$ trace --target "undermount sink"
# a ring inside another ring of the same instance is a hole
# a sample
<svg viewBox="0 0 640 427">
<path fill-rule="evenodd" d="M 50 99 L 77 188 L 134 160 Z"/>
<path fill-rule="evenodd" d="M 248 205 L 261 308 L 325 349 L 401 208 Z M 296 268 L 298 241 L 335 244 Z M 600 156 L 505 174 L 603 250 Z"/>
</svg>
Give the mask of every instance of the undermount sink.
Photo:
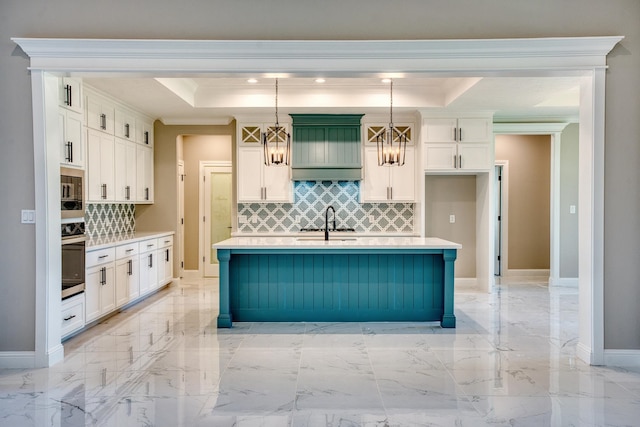
<svg viewBox="0 0 640 427">
<path fill-rule="evenodd" d="M 297 237 L 296 240 L 299 241 L 323 241 L 325 240 L 323 236 L 310 236 L 308 237 Z M 344 237 L 338 236 L 336 237 L 330 236 L 328 241 L 354 241 L 358 239 L 355 237 Z"/>
</svg>

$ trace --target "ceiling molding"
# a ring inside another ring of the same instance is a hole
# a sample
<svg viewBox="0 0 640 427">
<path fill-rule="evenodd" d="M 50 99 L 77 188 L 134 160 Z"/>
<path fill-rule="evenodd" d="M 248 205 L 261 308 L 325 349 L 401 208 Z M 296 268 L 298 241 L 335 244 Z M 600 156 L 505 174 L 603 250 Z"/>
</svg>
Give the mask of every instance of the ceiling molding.
<svg viewBox="0 0 640 427">
<path fill-rule="evenodd" d="M 212 125 L 227 126 L 233 121 L 233 117 L 226 117 L 217 116 L 209 118 L 180 118 L 162 117 L 158 119 L 165 125 Z"/>
<path fill-rule="evenodd" d="M 493 134 L 530 135 L 540 135 L 562 132 L 569 123 L 493 123 Z"/>
</svg>

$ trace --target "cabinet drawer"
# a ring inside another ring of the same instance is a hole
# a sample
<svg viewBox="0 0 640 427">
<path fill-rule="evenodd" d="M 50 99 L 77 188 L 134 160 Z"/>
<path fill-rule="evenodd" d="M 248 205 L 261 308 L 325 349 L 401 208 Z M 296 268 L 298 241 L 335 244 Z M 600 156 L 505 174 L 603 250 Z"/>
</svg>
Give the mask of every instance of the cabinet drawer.
<svg viewBox="0 0 640 427">
<path fill-rule="evenodd" d="M 158 238 L 158 247 L 160 248 L 164 248 L 169 247 L 173 245 L 173 236 L 169 235 L 170 236 L 166 236 Z"/>
<path fill-rule="evenodd" d="M 87 251 L 86 256 L 86 268 L 88 268 L 105 263 L 111 262 L 115 261 L 116 252 L 114 247 L 113 247 L 92 251 Z"/>
<path fill-rule="evenodd" d="M 76 331 L 84 327 L 85 321 L 85 307 L 84 309 L 85 301 L 85 293 L 80 294 L 62 301 L 61 322 L 61 335 L 63 338 Z"/>
<path fill-rule="evenodd" d="M 116 247 L 116 259 L 120 259 L 139 254 L 139 242 L 134 242 L 136 243 L 132 243 L 121 245 Z"/>
<path fill-rule="evenodd" d="M 151 251 L 156 250 L 158 246 L 158 239 L 151 239 L 139 242 L 139 253 L 143 253 Z"/>
</svg>

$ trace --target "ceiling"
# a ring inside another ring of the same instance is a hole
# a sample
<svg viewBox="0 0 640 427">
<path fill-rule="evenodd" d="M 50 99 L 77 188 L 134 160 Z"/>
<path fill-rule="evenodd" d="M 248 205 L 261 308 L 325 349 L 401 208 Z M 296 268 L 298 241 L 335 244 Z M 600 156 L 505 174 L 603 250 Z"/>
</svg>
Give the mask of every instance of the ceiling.
<svg viewBox="0 0 640 427">
<path fill-rule="evenodd" d="M 494 121 L 560 122 L 577 121 L 578 114 L 580 77 L 455 77 L 443 78 L 404 76 L 393 78 L 393 112 L 401 114 L 418 110 L 485 111 L 494 112 Z M 275 77 L 256 77 L 257 82 L 248 83 L 249 76 L 236 77 L 155 78 L 85 77 L 84 82 L 167 124 L 226 124 L 237 115 L 275 114 Z M 288 113 L 359 113 L 388 115 L 390 102 L 389 83 L 385 83 L 378 77 L 327 78 L 323 84 L 310 77 L 282 77 L 278 79 L 278 107 L 281 118 Z"/>
</svg>

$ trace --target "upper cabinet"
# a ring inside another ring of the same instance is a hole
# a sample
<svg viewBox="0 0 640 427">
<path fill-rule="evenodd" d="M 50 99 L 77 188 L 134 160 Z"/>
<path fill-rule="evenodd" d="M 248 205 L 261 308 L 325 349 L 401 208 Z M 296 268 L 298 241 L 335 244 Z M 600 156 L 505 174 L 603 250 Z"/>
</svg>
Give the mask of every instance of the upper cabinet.
<svg viewBox="0 0 640 427">
<path fill-rule="evenodd" d="M 154 182 L 153 121 L 147 117 L 90 87 L 85 87 L 85 95 L 87 138 L 87 146 L 88 201 L 95 202 L 140 203 L 146 204 L 154 202 Z"/>
<path fill-rule="evenodd" d="M 83 105 L 82 80 L 77 78 L 63 77 L 59 79 L 59 105 L 62 107 L 80 114 L 84 113 Z"/>
<path fill-rule="evenodd" d="M 425 172 L 459 172 L 468 173 L 489 171 L 492 166 L 493 150 L 492 117 L 474 117 L 424 118 L 423 123 L 422 136 L 424 144 L 423 149 L 423 164 Z"/>
<path fill-rule="evenodd" d="M 264 160 L 264 149 L 262 143 L 262 133 L 273 130 L 274 124 L 252 123 L 238 123 L 238 134 L 240 138 L 237 151 L 238 179 L 238 187 L 237 198 L 239 203 L 246 202 L 293 202 L 293 192 L 289 166 L 279 165 L 266 166 Z M 285 138 L 288 131 L 288 124 L 281 124 L 285 131 Z M 274 138 L 276 134 L 270 133 Z"/>
<path fill-rule="evenodd" d="M 80 168 L 84 167 L 85 145 L 85 141 L 83 128 L 84 124 L 84 118 L 82 113 L 60 107 L 58 110 L 59 116 L 59 146 L 61 150 L 60 162 L 64 165 Z"/>
<path fill-rule="evenodd" d="M 86 99 L 86 117 L 87 127 L 113 135 L 114 134 L 115 112 L 115 105 L 107 99 L 95 94 L 89 94 Z"/>
<path fill-rule="evenodd" d="M 361 186 L 362 190 L 362 202 L 416 202 L 415 194 L 416 172 L 415 164 L 416 160 L 413 136 L 413 126 L 409 124 L 395 125 L 397 129 L 407 140 L 405 162 L 404 166 L 379 166 L 376 139 L 379 135 L 387 131 L 387 125 L 365 124 L 364 129 L 365 140 L 364 151 L 364 178 Z"/>
</svg>

